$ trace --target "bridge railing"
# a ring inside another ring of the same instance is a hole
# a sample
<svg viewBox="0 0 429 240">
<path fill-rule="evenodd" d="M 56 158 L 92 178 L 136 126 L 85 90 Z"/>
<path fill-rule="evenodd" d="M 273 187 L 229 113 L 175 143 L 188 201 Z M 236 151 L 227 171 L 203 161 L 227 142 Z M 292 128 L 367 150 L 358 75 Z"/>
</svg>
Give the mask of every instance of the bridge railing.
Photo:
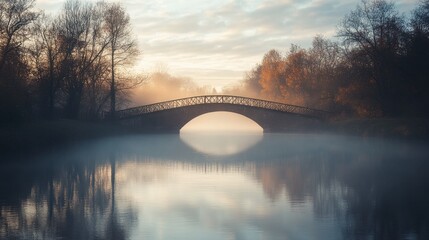
<svg viewBox="0 0 429 240">
<path fill-rule="evenodd" d="M 278 111 L 283 112 L 292 113 L 309 116 L 311 117 L 324 118 L 330 113 L 322 110 L 313 109 L 301 106 L 287 104 L 264 100 L 252 98 L 228 95 L 206 95 L 204 96 L 200 96 L 190 97 L 172 100 L 136 107 L 120 110 L 116 112 L 116 118 L 121 119 L 140 115 L 150 113 L 183 107 L 206 104 L 230 104 L 254 107 Z"/>
</svg>

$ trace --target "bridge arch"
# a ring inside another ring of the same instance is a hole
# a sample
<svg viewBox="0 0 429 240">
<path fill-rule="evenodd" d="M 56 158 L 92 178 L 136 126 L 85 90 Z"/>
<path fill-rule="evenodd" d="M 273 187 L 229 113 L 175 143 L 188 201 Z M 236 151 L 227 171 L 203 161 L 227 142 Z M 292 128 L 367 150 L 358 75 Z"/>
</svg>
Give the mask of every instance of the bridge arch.
<svg viewBox="0 0 429 240">
<path fill-rule="evenodd" d="M 256 132 L 260 132 L 264 129 L 256 122 L 250 118 L 246 116 L 232 112 L 224 111 L 217 111 L 215 112 L 211 112 L 200 115 L 192 119 L 183 126 L 180 130 L 180 132 L 208 131 L 236 131 L 240 132 L 245 131 Z"/>
<path fill-rule="evenodd" d="M 141 130 L 147 132 L 179 132 L 184 125 L 193 119 L 201 115 L 212 112 L 223 111 L 236 113 L 245 116 L 254 121 L 264 129 L 264 132 L 282 132 L 299 131 L 305 129 L 311 128 L 319 124 L 326 112 L 299 106 L 285 104 L 250 98 L 226 95 L 207 95 L 180 99 L 133 108 L 122 110 L 117 112 L 117 117 L 120 122 L 127 125 L 132 125 Z"/>
<path fill-rule="evenodd" d="M 251 120 L 261 127 L 263 129 L 267 129 L 271 127 L 267 125 L 271 123 L 267 120 L 265 116 L 260 115 L 260 109 L 253 108 L 249 107 L 244 107 L 237 105 L 212 104 L 210 104 L 203 106 L 197 107 L 192 107 L 186 110 L 187 112 L 186 116 L 182 117 L 178 123 L 181 129 L 188 123 L 194 119 L 200 116 L 210 113 L 223 112 L 227 112 L 237 114 L 245 117 Z"/>
</svg>

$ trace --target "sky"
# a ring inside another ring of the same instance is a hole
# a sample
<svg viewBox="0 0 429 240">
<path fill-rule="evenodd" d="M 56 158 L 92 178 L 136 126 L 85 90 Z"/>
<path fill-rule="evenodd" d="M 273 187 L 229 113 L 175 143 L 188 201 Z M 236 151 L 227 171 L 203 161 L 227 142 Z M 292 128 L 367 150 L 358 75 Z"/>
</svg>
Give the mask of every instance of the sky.
<svg viewBox="0 0 429 240">
<path fill-rule="evenodd" d="M 284 52 L 293 44 L 297 44 L 304 48 L 310 46 L 313 37 L 318 34 L 331 38 L 335 38 L 336 30 L 339 23 L 344 16 L 356 7 L 361 0 L 210 0 L 124 0 L 119 2 L 123 4 L 130 16 L 134 33 L 142 53 L 136 63 L 134 71 L 148 73 L 159 70 L 166 71 L 172 75 L 189 78 L 198 85 L 214 87 L 219 90 L 225 87 L 236 85 L 243 79 L 244 73 L 254 67 L 262 58 L 265 53 L 274 48 Z M 36 0 L 36 7 L 50 14 L 54 15 L 61 10 L 64 1 L 52 0 Z M 416 7 L 420 0 L 396 0 L 395 3 L 399 11 L 407 13 Z M 93 0 L 86 2 L 97 2 Z"/>
</svg>

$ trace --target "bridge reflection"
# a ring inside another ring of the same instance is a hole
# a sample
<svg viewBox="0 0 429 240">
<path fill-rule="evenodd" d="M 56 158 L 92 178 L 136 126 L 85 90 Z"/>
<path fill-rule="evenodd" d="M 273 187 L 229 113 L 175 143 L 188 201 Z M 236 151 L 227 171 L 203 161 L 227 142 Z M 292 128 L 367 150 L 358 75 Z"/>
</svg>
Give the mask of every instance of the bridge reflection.
<svg viewBox="0 0 429 240">
<path fill-rule="evenodd" d="M 215 133 L 199 132 L 185 132 L 180 134 L 180 139 L 195 151 L 205 154 L 222 156 L 223 155 L 233 155 L 245 151 L 249 149 L 255 145 L 264 138 L 262 133 L 253 133 L 219 132 Z"/>
</svg>

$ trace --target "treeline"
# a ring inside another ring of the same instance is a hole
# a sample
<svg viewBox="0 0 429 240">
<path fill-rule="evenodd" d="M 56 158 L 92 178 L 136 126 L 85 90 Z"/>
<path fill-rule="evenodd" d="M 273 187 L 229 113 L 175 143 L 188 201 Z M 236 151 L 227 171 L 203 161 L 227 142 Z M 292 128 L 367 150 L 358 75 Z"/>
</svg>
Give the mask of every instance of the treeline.
<svg viewBox="0 0 429 240">
<path fill-rule="evenodd" d="M 23 119 L 65 117 L 75 119 L 98 119 L 104 111 L 114 112 L 117 105 L 126 97 L 125 92 L 140 81 L 138 77 L 125 74 L 125 67 L 133 62 L 138 53 L 136 42 L 131 33 L 129 16 L 121 5 L 117 3 L 100 2 L 95 4 L 83 3 L 76 0 L 69 0 L 65 2 L 61 11 L 54 16 L 49 16 L 35 9 L 33 0 L 0 0 L 0 122 L 15 122 Z"/>
<path fill-rule="evenodd" d="M 285 55 L 276 50 L 272 50 L 265 54 L 261 63 L 257 64 L 247 75 L 244 80 L 244 89 L 253 93 L 270 99 L 332 111 L 341 116 L 351 116 L 374 117 L 380 116 L 395 117 L 407 116 L 414 117 L 429 117 L 429 0 L 422 1 L 416 9 L 407 18 L 396 10 L 394 4 L 383 0 L 361 1 L 356 9 L 348 14 L 338 26 L 337 37 L 342 41 L 336 42 L 318 36 L 314 38 L 312 46 L 306 49 L 293 45 Z"/>
</svg>

